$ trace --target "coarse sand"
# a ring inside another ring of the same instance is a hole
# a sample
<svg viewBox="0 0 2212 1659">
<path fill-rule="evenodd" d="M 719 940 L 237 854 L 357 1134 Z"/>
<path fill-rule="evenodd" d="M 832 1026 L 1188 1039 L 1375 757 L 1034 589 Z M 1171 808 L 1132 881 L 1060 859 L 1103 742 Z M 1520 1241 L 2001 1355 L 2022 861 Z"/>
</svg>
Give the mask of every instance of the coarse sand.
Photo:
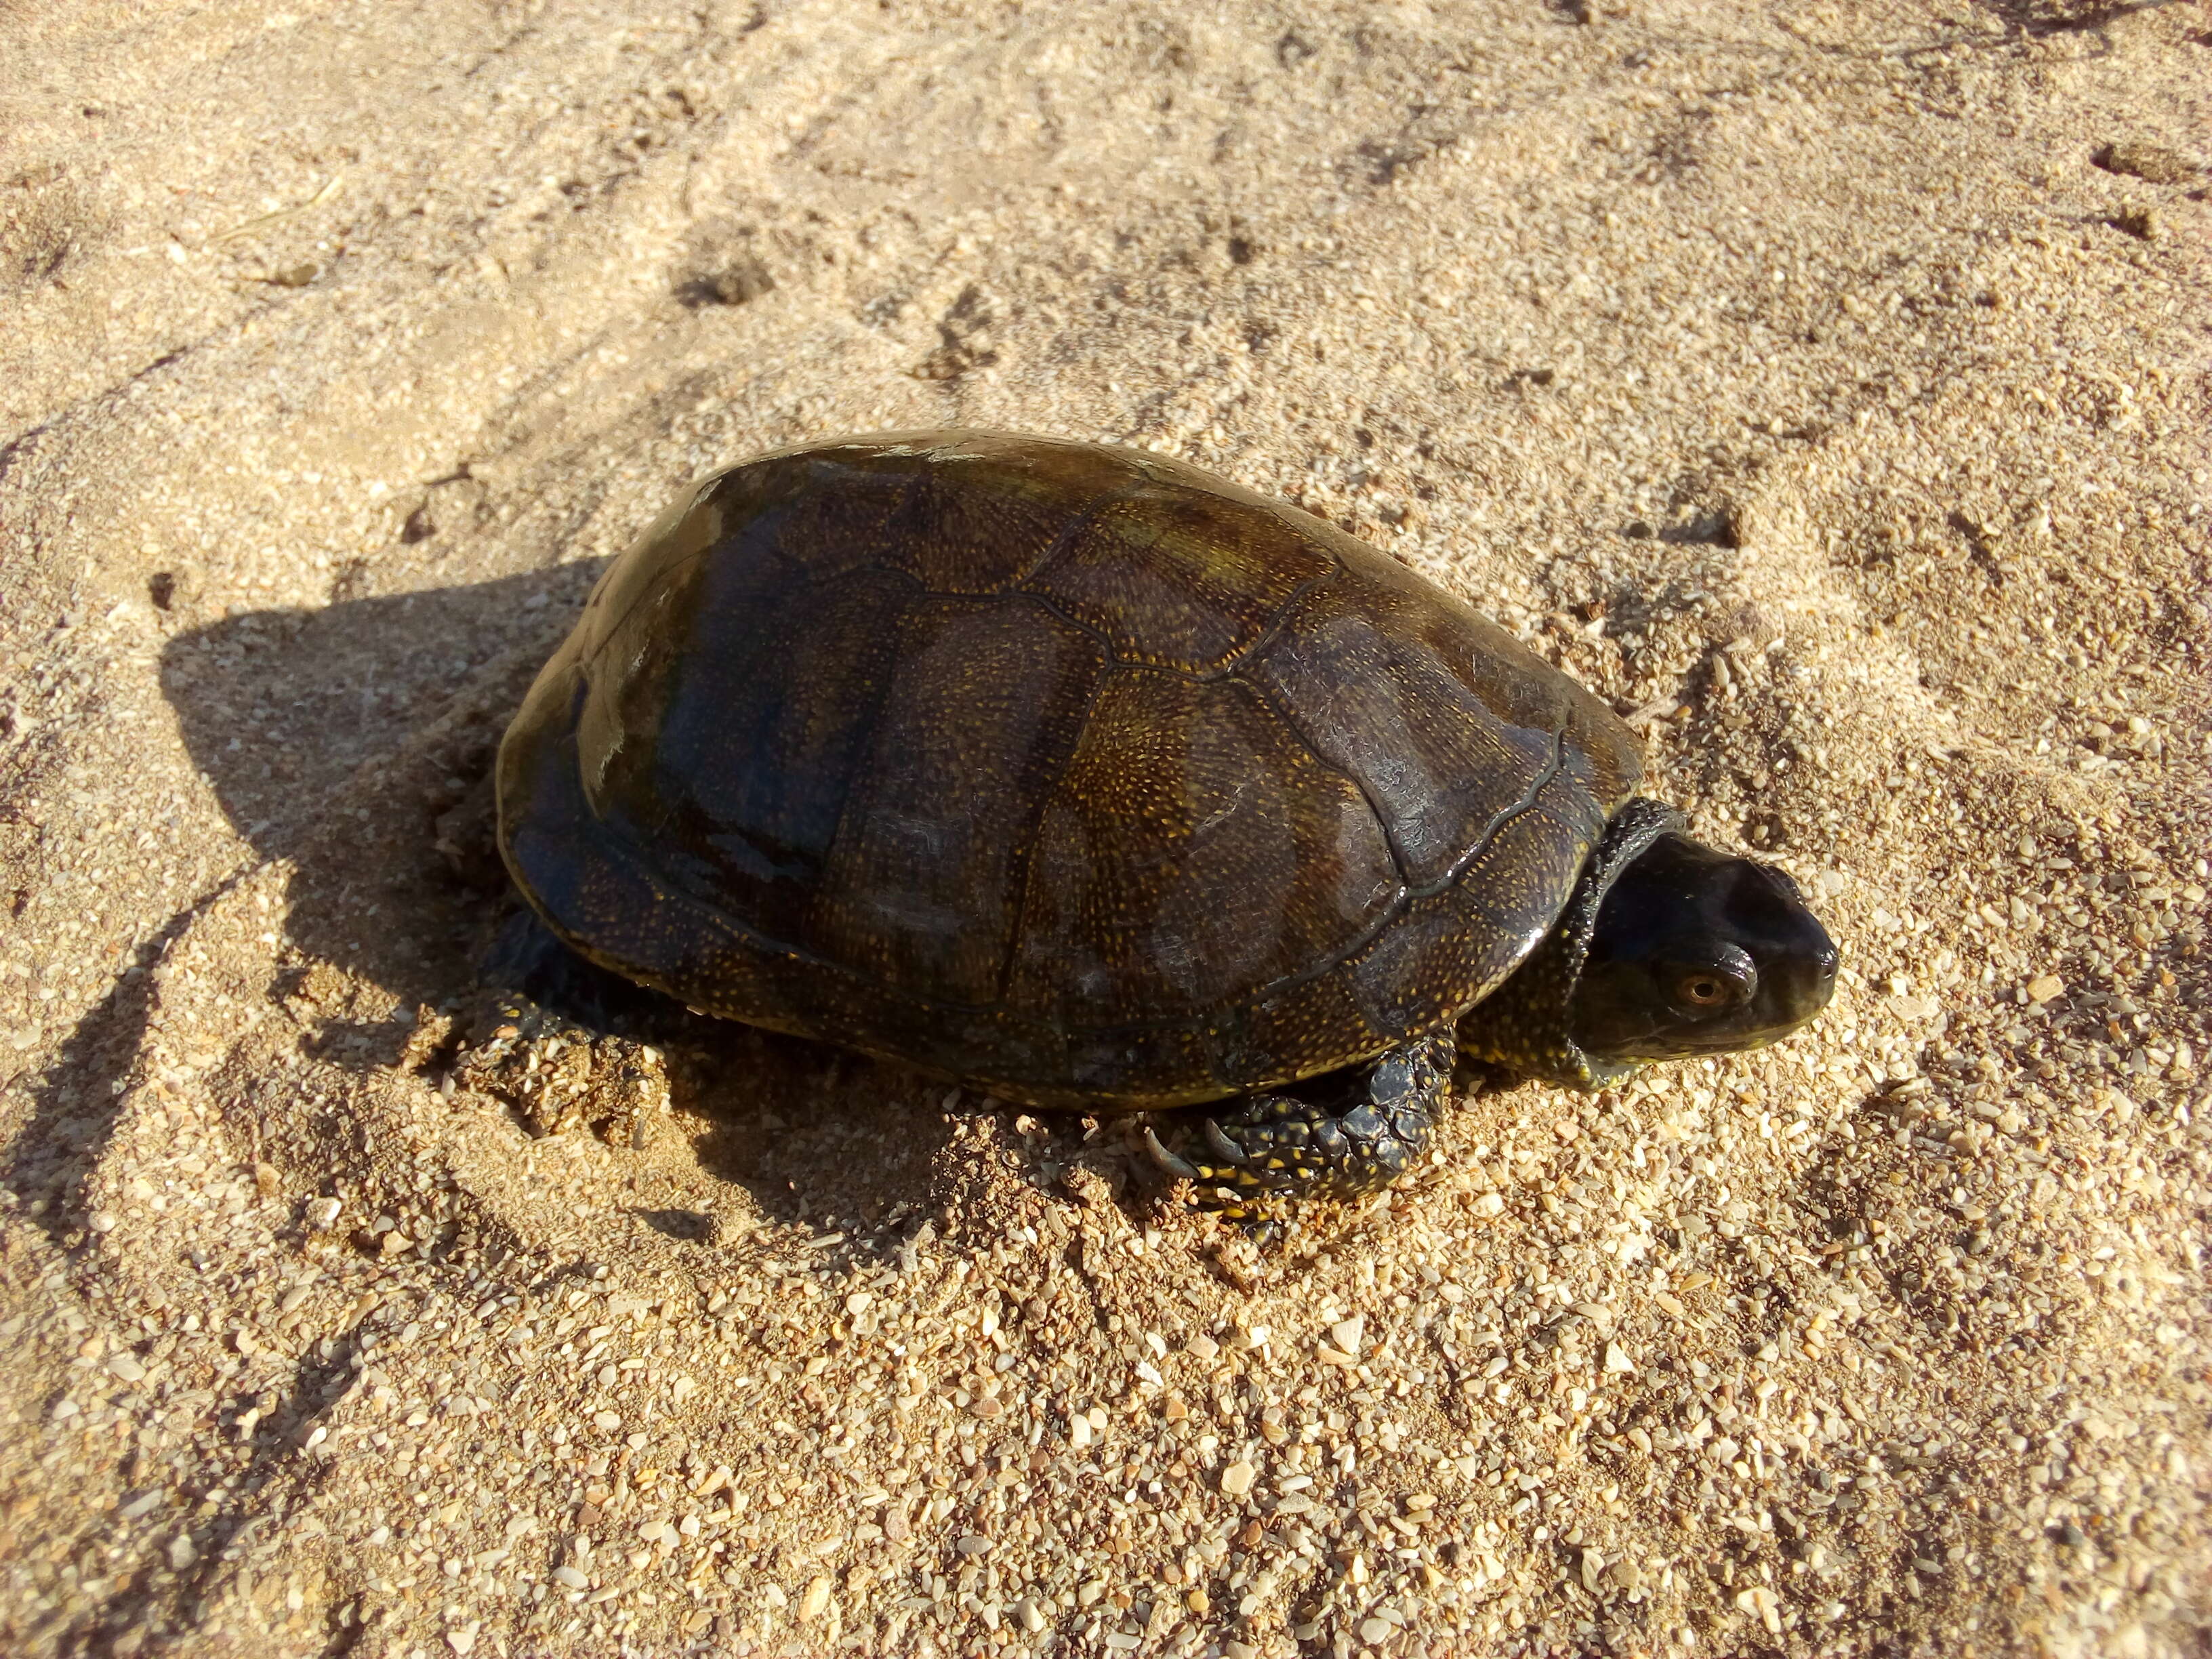
<svg viewBox="0 0 2212 1659">
<path fill-rule="evenodd" d="M 2204 1656 L 2212 1639 L 2212 1036 L 2205 929 L 2212 691 L 2212 17 L 2195 5 L 2043 0 L 1159 4 L 1151 0 L 222 0 L 12 4 L 0 6 L 0 1652 L 54 1654 L 1982 1655 Z M 690 477 L 777 444 L 858 430 L 957 423 L 1145 444 L 1299 501 L 1463 592 L 1625 712 L 1701 834 L 1786 866 L 1845 946 L 1844 985 L 1817 1026 L 1762 1054 L 1664 1068 L 1610 1094 L 1471 1088 L 1418 1179 L 1355 1212 L 1317 1206 L 1266 1249 L 1136 1177 L 1127 1123 L 1016 1112 L 890 1066 L 739 1030 L 664 1054 L 619 1121 L 524 1112 L 468 1085 L 462 1012 L 495 914 L 471 806 L 502 722 L 592 578 Z"/>
</svg>

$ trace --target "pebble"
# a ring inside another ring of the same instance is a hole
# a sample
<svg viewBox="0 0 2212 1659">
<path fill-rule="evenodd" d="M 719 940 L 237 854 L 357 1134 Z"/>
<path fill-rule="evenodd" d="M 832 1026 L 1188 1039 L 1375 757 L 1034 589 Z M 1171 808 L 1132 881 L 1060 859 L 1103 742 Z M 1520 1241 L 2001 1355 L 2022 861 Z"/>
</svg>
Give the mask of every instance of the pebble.
<svg viewBox="0 0 2212 1659">
<path fill-rule="evenodd" d="M 801 1625 L 811 1623 L 821 1615 L 829 1605 L 833 1582 L 827 1574 L 815 1576 L 810 1583 L 798 1607 L 796 1617 Z"/>
<path fill-rule="evenodd" d="M 1226 1495 L 1236 1498 L 1244 1497 L 1251 1491 L 1255 1477 L 1255 1469 L 1250 1462 L 1241 1459 L 1229 1463 L 1222 1469 L 1219 1479 L 1219 1489 Z"/>
<path fill-rule="evenodd" d="M 2142 241 L 2156 241 L 2163 239 L 2166 230 L 2166 219 L 2156 208 L 2145 204 L 2130 204 L 2124 206 L 2110 218 L 2109 224 Z"/>
</svg>

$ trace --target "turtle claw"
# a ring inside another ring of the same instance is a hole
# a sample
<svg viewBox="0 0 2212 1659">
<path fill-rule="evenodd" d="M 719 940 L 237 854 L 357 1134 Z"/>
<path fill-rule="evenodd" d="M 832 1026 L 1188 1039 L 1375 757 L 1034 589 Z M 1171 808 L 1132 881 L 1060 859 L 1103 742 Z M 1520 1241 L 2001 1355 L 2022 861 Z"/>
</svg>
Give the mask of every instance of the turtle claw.
<svg viewBox="0 0 2212 1659">
<path fill-rule="evenodd" d="M 1167 1173 L 1178 1178 L 1196 1182 L 1204 1179 L 1198 1169 L 1165 1147 L 1150 1126 L 1146 1124 L 1142 1132 L 1146 1146 L 1154 1162 Z"/>
<path fill-rule="evenodd" d="M 1252 1162 L 1250 1157 L 1224 1133 L 1215 1121 L 1210 1117 L 1204 1121 L 1203 1133 L 1209 1146 L 1218 1156 L 1234 1166 L 1245 1167 Z"/>
</svg>

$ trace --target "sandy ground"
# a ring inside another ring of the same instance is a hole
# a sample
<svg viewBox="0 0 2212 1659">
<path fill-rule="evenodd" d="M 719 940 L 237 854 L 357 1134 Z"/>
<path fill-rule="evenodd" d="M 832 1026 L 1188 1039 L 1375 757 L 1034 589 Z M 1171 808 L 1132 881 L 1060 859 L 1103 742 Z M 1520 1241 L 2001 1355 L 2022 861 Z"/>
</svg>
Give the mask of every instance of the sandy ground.
<svg viewBox="0 0 2212 1659">
<path fill-rule="evenodd" d="M 2204 1655 L 2212 1626 L 2208 702 L 2212 19 L 2190 5 L 2075 3 L 1025 4 L 787 0 L 244 4 L 0 5 L 0 1647 L 8 1653 L 2023 1654 Z M 1122 1127 L 1012 1114 L 891 1067 L 743 1033 L 665 1059 L 665 1097 L 617 1132 L 533 1135 L 501 1102 L 452 1085 L 454 1025 L 495 901 L 452 868 L 489 744 L 593 574 L 691 475 L 802 437 L 953 422 L 1146 443 L 1302 501 L 1458 587 L 1632 715 L 1662 786 L 1714 840 L 1765 849 L 1817 895 L 1849 963 L 1832 1011 L 1786 1045 L 1586 1099 L 1530 1086 L 1468 1100 L 1418 1182 L 1266 1252 L 1132 1182 Z"/>
</svg>

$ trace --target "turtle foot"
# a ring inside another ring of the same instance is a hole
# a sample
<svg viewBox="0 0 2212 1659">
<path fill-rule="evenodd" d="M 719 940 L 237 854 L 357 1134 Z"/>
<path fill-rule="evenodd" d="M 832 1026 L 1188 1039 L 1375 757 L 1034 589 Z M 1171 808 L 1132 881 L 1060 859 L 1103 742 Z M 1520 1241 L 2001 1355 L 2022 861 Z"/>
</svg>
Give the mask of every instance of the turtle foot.
<svg viewBox="0 0 2212 1659">
<path fill-rule="evenodd" d="M 1449 1032 L 1404 1044 L 1362 1066 L 1299 1085 L 1295 1091 L 1273 1091 L 1245 1097 L 1226 1115 L 1177 1123 L 1164 1143 L 1149 1128 L 1145 1132 L 1148 1150 L 1164 1172 L 1194 1183 L 1197 1204 L 1249 1224 L 1277 1225 L 1278 1200 L 1307 1198 L 1356 1199 L 1382 1189 L 1414 1165 L 1425 1147 L 1436 1115 L 1448 1096 L 1456 1046 Z"/>
</svg>

